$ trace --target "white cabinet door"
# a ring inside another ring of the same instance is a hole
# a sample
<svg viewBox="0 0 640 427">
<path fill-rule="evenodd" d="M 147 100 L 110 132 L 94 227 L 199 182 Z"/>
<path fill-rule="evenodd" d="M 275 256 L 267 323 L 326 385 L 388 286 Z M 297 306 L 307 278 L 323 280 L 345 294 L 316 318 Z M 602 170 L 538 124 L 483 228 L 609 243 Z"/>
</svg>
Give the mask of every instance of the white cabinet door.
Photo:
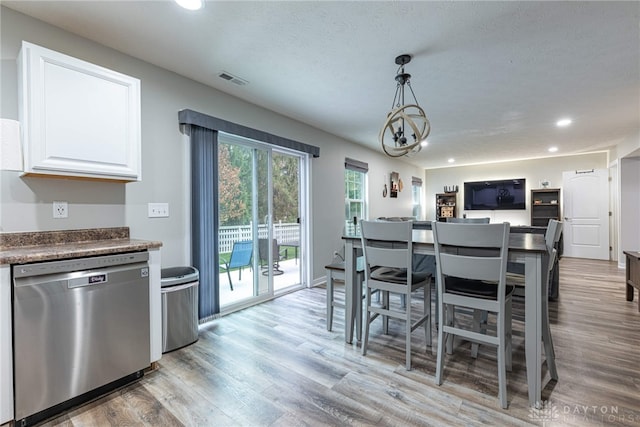
<svg viewBox="0 0 640 427">
<path fill-rule="evenodd" d="M 24 41 L 18 60 L 20 100 L 20 120 L 22 124 L 24 149 L 24 174 L 41 174 L 135 181 L 141 180 L 140 80 Z"/>
<path fill-rule="evenodd" d="M 0 424 L 3 424 L 13 419 L 13 385 L 12 348 L 12 322 L 11 285 L 10 265 L 0 265 Z"/>
</svg>

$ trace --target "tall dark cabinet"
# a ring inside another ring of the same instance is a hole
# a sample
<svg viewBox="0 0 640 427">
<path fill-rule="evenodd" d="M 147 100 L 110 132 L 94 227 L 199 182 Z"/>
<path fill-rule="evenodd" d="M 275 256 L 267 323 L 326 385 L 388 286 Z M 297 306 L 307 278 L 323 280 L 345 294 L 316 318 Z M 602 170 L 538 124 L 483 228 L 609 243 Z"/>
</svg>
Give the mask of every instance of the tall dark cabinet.
<svg viewBox="0 0 640 427">
<path fill-rule="evenodd" d="M 543 189 L 531 189 L 531 226 L 547 226 L 549 220 L 553 219 L 561 221 L 560 198 L 560 188 L 547 188 Z"/>
<path fill-rule="evenodd" d="M 453 192 L 449 193 L 436 193 L 436 220 L 438 221 L 445 222 L 447 217 L 457 217 L 457 193 Z"/>
</svg>

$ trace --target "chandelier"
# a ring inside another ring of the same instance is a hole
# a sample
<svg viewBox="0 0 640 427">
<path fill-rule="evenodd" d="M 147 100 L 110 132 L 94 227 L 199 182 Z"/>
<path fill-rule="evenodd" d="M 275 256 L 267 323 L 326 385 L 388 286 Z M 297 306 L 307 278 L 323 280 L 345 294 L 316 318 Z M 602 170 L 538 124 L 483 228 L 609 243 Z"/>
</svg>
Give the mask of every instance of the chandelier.
<svg viewBox="0 0 640 427">
<path fill-rule="evenodd" d="M 425 141 L 430 132 L 430 123 L 424 111 L 419 105 L 410 83 L 411 75 L 405 72 L 404 66 L 411 61 L 411 56 L 406 53 L 395 58 L 395 62 L 399 67 L 395 79 L 397 83 L 396 90 L 391 110 L 388 114 L 385 122 L 380 131 L 379 139 L 384 151 L 388 156 L 397 157 L 421 151 L 421 142 Z M 405 86 L 408 87 L 413 98 L 413 103 L 405 104 Z"/>
</svg>

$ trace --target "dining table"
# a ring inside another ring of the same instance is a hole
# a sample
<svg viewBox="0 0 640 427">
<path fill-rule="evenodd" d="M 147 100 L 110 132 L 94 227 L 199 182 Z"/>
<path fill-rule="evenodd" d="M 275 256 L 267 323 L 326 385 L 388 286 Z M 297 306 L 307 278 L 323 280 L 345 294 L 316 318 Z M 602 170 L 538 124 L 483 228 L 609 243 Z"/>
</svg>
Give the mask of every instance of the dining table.
<svg viewBox="0 0 640 427">
<path fill-rule="evenodd" d="M 510 262 L 524 264 L 525 292 L 525 351 L 529 406 L 534 407 L 541 407 L 542 359 L 542 308 L 543 288 L 542 283 L 548 262 L 548 254 L 543 235 L 534 233 L 510 233 L 508 258 Z M 357 303 L 360 298 L 354 298 L 356 282 L 356 268 L 357 250 L 362 247 L 361 237 L 358 231 L 342 233 L 345 245 L 345 343 L 352 343 L 354 332 L 354 322 L 357 330 L 360 336 L 362 319 L 357 319 L 356 313 Z M 414 254 L 435 255 L 433 235 L 430 229 L 414 229 L 412 236 Z M 358 341 L 362 338 L 357 336 Z"/>
</svg>

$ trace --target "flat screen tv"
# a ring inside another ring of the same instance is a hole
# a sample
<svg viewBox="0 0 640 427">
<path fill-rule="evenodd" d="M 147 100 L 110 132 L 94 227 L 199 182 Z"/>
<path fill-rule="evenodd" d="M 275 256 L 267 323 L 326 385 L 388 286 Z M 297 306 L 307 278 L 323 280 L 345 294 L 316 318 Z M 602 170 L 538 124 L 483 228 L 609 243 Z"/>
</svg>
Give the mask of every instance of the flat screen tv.
<svg viewBox="0 0 640 427">
<path fill-rule="evenodd" d="M 526 209 L 526 181 L 523 177 L 518 179 L 490 180 L 464 183 L 464 210 L 505 210 Z"/>
</svg>

